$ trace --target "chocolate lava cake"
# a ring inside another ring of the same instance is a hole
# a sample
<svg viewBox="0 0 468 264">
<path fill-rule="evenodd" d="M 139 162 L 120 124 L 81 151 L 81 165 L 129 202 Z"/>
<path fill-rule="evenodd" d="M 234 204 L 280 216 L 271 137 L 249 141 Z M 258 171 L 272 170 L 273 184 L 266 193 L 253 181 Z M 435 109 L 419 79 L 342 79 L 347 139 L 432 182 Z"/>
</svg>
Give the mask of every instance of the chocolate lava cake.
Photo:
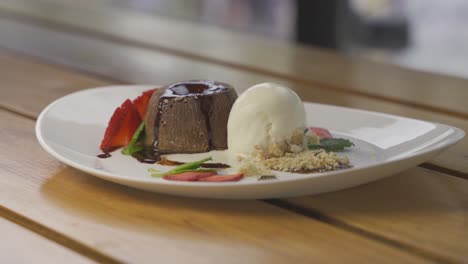
<svg viewBox="0 0 468 264">
<path fill-rule="evenodd" d="M 146 138 L 144 144 L 160 154 L 179 153 L 193 153 L 206 152 L 212 150 L 218 150 L 227 149 L 227 123 L 230 111 L 233 104 L 237 97 L 236 91 L 228 84 L 219 82 L 202 80 L 196 80 L 192 81 L 179 82 L 157 89 L 153 94 L 150 100 L 145 120 Z"/>
</svg>

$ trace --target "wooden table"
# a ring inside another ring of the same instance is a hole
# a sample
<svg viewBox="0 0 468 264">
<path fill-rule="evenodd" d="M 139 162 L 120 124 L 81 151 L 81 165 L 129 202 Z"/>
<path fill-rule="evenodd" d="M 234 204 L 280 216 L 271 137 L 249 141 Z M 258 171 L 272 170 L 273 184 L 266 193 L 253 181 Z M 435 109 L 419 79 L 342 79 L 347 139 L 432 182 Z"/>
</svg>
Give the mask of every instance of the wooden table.
<svg viewBox="0 0 468 264">
<path fill-rule="evenodd" d="M 60 163 L 45 152 L 35 140 L 34 123 L 39 112 L 53 100 L 77 90 L 120 83 L 165 83 L 194 78 L 218 79 L 233 84 L 239 92 L 256 83 L 267 81 L 282 83 L 296 90 L 303 100 L 372 110 L 454 125 L 468 131 L 468 80 L 414 71 L 340 55 L 327 51 L 272 41 L 261 37 L 223 31 L 218 28 L 197 25 L 105 6 L 105 1 L 12 0 L 0 2 L 0 214 L 0 263 L 278 263 L 468 263 L 468 138 L 431 161 L 384 180 L 351 189 L 322 195 L 285 199 L 237 201 L 225 201 L 179 198 L 140 191 L 103 181 Z"/>
</svg>

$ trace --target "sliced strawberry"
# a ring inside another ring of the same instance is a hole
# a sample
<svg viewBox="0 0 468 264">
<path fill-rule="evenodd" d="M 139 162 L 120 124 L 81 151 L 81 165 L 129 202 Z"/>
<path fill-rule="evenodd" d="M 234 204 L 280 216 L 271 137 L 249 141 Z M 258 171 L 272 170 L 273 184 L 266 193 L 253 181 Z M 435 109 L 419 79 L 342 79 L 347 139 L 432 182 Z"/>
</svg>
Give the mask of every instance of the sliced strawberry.
<svg viewBox="0 0 468 264">
<path fill-rule="evenodd" d="M 141 118 L 143 121 L 146 114 L 146 109 L 147 111 L 148 104 L 152 95 L 155 90 L 156 89 L 152 89 L 144 92 L 138 97 L 134 100 L 133 99 L 133 104 L 134 104 Z"/>
<path fill-rule="evenodd" d="M 233 181 L 237 181 L 241 180 L 244 176 L 243 174 L 233 174 L 231 175 L 215 175 L 207 177 L 201 178 L 200 177 L 199 181 L 210 182 L 224 182 Z"/>
<path fill-rule="evenodd" d="M 122 105 L 115 110 L 109 122 L 103 139 L 100 146 L 101 150 L 105 152 L 110 152 L 120 147 L 125 146 L 130 143 L 132 137 L 135 131 L 138 127 L 142 121 L 136 108 L 128 98 Z"/>
<path fill-rule="evenodd" d="M 316 134 L 319 138 L 320 139 L 326 138 L 328 139 L 332 139 L 333 137 L 330 132 L 326 129 L 325 128 L 313 127 L 309 127 L 309 131 L 310 130 Z"/>
<path fill-rule="evenodd" d="M 163 178 L 167 180 L 178 181 L 197 181 L 203 178 L 209 177 L 214 175 L 217 173 L 215 172 L 198 172 L 192 171 L 194 172 L 186 172 L 177 174 L 169 175 L 164 176 Z"/>
</svg>

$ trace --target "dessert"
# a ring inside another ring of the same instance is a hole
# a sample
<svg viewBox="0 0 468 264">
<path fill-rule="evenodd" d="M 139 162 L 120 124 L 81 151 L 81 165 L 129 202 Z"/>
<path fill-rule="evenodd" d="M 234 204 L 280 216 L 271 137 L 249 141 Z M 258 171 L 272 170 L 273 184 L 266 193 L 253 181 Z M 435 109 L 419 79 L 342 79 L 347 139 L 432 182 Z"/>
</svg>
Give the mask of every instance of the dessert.
<svg viewBox="0 0 468 264">
<path fill-rule="evenodd" d="M 175 83 L 161 88 L 147 91 L 133 101 L 127 100 L 116 109 L 110 120 L 100 147 L 104 154 L 97 155 L 102 158 L 110 157 L 109 153 L 120 147 L 124 147 L 121 152 L 125 155 L 131 155 L 140 161 L 150 163 L 158 163 L 157 167 L 163 170 L 148 169 L 151 176 L 173 181 L 192 181 L 215 182 L 238 181 L 245 176 L 261 176 L 258 180 L 277 179 L 278 172 L 307 173 L 328 171 L 352 167 L 347 157 L 334 153 L 354 145 L 349 139 L 335 138 L 326 128 L 306 127 L 304 105 L 296 93 L 285 87 L 272 83 L 262 83 L 249 88 L 238 98 L 234 89 L 228 84 L 212 81 L 188 81 Z M 198 154 L 208 152 L 207 156 Z"/>
<path fill-rule="evenodd" d="M 235 90 L 230 85 L 223 83 L 211 81 L 190 81 L 186 82 L 181 82 L 169 85 L 160 89 L 153 94 L 150 100 L 145 120 L 145 132 L 146 134 L 145 145 L 153 149 L 161 154 L 172 153 L 193 153 L 206 152 L 212 150 L 221 150 L 227 148 L 227 131 L 226 127 L 231 107 L 237 97 Z"/>
<path fill-rule="evenodd" d="M 271 170 L 305 173 L 326 171 L 349 167 L 349 160 L 334 153 L 325 151 L 319 147 L 315 150 L 309 150 L 309 144 L 316 146 L 321 138 L 332 140 L 332 136 L 327 130 L 320 128 L 306 129 L 305 120 L 305 110 L 302 102 L 296 93 L 289 89 L 273 83 L 263 83 L 254 86 L 245 91 L 233 105 L 228 122 L 228 151 L 237 156 L 242 165 L 240 171 L 247 175 L 262 175 L 271 173 Z"/>
<path fill-rule="evenodd" d="M 266 153 L 274 154 L 273 152 L 294 150 L 298 148 L 302 149 L 305 126 L 305 112 L 303 104 L 298 95 L 291 90 L 283 87 L 277 84 L 269 83 L 263 83 L 254 86 L 246 90 L 236 101 L 233 106 L 229 117 L 228 126 L 228 143 L 229 151 L 236 155 L 245 156 L 251 154 L 255 149 L 260 149 Z"/>
</svg>

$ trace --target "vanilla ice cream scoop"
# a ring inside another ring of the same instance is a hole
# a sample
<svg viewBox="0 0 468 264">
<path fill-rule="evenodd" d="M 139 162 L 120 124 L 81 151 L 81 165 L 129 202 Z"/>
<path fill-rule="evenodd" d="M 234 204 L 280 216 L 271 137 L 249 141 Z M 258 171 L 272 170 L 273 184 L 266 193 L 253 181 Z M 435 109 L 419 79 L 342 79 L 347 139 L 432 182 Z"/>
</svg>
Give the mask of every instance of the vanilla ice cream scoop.
<svg viewBox="0 0 468 264">
<path fill-rule="evenodd" d="M 301 100 L 296 93 L 289 89 L 273 83 L 261 83 L 250 88 L 240 95 L 233 105 L 229 116 L 228 125 L 228 148 L 229 152 L 239 155 L 249 155 L 256 149 L 267 149 L 274 144 L 291 140 L 298 131 L 302 136 L 305 126 L 305 112 L 303 104 Z"/>
</svg>

